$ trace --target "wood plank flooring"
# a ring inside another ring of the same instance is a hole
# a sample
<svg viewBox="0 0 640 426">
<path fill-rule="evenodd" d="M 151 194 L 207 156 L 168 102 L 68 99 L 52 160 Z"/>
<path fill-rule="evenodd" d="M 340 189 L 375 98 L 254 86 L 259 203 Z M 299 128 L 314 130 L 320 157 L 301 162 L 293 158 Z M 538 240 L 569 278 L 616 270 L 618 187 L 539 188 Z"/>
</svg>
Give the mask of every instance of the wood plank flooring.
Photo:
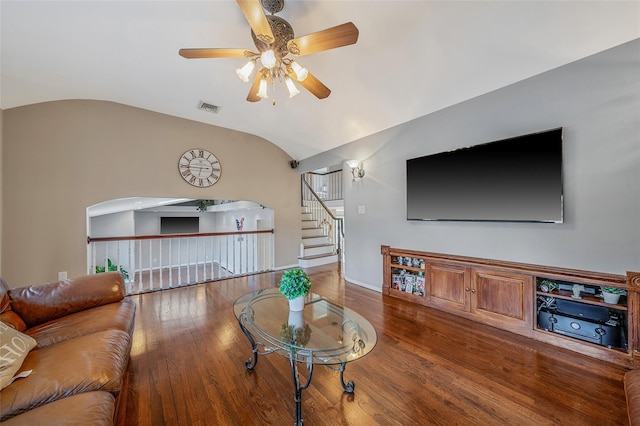
<svg viewBox="0 0 640 426">
<path fill-rule="evenodd" d="M 338 264 L 306 269 L 312 279 L 312 291 L 357 311 L 373 324 L 378 334 L 378 343 L 371 354 L 346 366 L 345 379 L 355 381 L 355 394 L 342 392 L 338 372 L 319 366 L 314 369 L 311 386 L 301 394 L 304 425 L 624 425 L 628 423 L 623 385 L 623 368 L 435 310 L 403 301 L 345 282 L 341 277 Z M 233 301 L 248 291 L 277 286 L 281 272 L 236 278 L 158 292 L 131 296 L 138 304 L 125 416 L 119 423 L 127 425 L 292 425 L 294 413 L 293 388 L 288 360 L 276 354 L 261 356 L 255 371 L 247 371 L 243 362 L 250 356 L 250 345 L 239 327 L 232 310 Z"/>
</svg>

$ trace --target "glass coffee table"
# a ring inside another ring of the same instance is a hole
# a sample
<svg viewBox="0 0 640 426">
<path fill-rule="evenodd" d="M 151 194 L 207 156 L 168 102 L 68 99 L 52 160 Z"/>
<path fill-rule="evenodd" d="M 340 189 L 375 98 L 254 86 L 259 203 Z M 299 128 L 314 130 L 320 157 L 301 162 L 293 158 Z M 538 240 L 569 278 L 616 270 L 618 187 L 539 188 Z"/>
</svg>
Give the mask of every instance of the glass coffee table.
<svg viewBox="0 0 640 426">
<path fill-rule="evenodd" d="M 313 293 L 306 295 L 304 310 L 300 312 L 290 311 L 287 299 L 279 292 L 278 288 L 270 288 L 251 292 L 239 298 L 234 304 L 234 313 L 242 330 L 250 342 L 252 349 L 252 356 L 244 362 L 248 370 L 252 370 L 256 367 L 259 355 L 276 353 L 289 359 L 295 392 L 295 426 L 302 425 L 301 398 L 302 391 L 308 388 L 310 384 L 314 365 L 323 365 L 340 372 L 340 382 L 345 392 L 352 393 L 356 387 L 353 381 L 344 382 L 344 372 L 347 363 L 363 357 L 373 349 L 377 340 L 377 335 L 372 325 L 359 314 Z M 301 382 L 298 367 L 300 363 L 307 366 L 307 379 Z"/>
</svg>

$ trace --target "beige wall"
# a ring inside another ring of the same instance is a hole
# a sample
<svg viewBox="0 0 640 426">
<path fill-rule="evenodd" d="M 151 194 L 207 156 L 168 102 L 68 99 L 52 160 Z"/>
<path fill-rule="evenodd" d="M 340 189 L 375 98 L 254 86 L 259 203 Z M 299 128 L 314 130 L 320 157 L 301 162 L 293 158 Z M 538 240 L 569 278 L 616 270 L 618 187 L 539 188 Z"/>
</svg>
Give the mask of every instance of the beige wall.
<svg viewBox="0 0 640 426">
<path fill-rule="evenodd" d="M 2 274 L 2 235 L 3 223 L 2 219 L 3 203 L 2 204 L 3 196 L 3 155 L 2 157 L 3 149 L 3 110 L 0 109 L 0 276 L 4 276 Z"/>
<path fill-rule="evenodd" d="M 4 111 L 3 166 L 2 252 L 3 276 L 12 287 L 56 280 L 58 271 L 68 271 L 69 278 L 86 273 L 86 207 L 111 199 L 139 196 L 253 200 L 275 210 L 275 267 L 296 264 L 300 239 L 299 202 L 299 174 L 288 166 L 290 157 L 274 144 L 252 135 L 108 102 L 79 100 L 37 104 Z M 206 189 L 195 188 L 182 180 L 178 173 L 177 164 L 179 156 L 189 148 L 204 148 L 215 154 L 222 164 L 221 179 L 213 186 Z"/>
</svg>

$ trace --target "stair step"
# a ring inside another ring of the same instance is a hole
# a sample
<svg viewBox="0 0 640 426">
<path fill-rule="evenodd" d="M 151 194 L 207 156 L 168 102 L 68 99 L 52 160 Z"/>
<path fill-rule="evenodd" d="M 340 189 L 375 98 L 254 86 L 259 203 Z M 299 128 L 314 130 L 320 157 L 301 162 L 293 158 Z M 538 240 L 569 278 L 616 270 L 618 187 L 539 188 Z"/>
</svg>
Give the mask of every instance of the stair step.
<svg viewBox="0 0 640 426">
<path fill-rule="evenodd" d="M 303 248 L 302 257 L 321 256 L 330 255 L 334 254 L 335 245 L 326 243 L 328 244 L 305 245 Z"/>
<path fill-rule="evenodd" d="M 332 255 L 323 255 L 309 256 L 299 257 L 299 266 L 303 268 L 318 266 L 338 262 L 338 257 L 337 253 Z"/>
<path fill-rule="evenodd" d="M 327 236 L 302 236 L 302 241 L 303 245 L 305 245 L 324 244 L 329 242 L 329 240 Z"/>
<path fill-rule="evenodd" d="M 318 237 L 325 236 L 324 231 L 323 229 L 319 228 L 306 228 L 302 229 L 302 237 Z"/>
<path fill-rule="evenodd" d="M 328 246 L 333 247 L 333 244 L 329 243 L 322 243 L 324 244 L 320 244 L 304 245 L 305 250 L 307 248 L 313 248 L 326 247 Z"/>
</svg>

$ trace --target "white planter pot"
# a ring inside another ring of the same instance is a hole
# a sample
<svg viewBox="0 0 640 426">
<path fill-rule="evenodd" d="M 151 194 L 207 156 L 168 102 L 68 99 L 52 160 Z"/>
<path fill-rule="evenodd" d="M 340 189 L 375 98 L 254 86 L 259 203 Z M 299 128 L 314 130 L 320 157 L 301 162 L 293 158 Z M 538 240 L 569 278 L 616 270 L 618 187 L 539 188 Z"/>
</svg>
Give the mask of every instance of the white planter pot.
<svg viewBox="0 0 640 426">
<path fill-rule="evenodd" d="M 613 304 L 617 304 L 621 295 L 619 294 L 610 293 L 606 292 L 603 292 L 602 295 L 603 295 L 603 299 L 605 303 Z"/>
<path fill-rule="evenodd" d="M 291 311 L 302 311 L 304 308 L 305 303 L 304 298 L 304 296 L 300 296 L 293 299 L 289 299 L 289 307 Z"/>
<path fill-rule="evenodd" d="M 304 326 L 304 315 L 302 310 L 298 311 L 291 310 L 289 311 L 288 320 L 288 325 L 293 327 L 295 331 L 295 329 L 302 329 Z"/>
</svg>

